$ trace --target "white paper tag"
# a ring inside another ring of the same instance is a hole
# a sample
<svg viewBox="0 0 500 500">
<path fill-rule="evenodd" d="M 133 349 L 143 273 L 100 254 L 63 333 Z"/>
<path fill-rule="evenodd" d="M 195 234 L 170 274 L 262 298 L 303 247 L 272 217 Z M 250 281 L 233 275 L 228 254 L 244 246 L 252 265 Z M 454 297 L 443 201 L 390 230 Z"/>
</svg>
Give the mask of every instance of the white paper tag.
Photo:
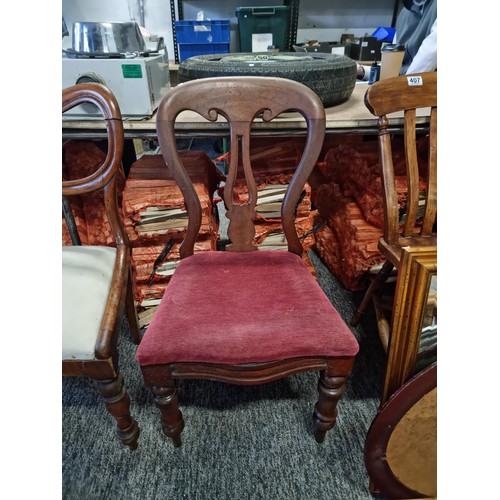
<svg viewBox="0 0 500 500">
<path fill-rule="evenodd" d="M 409 76 L 407 77 L 408 85 L 411 86 L 422 86 L 423 84 L 423 80 L 421 76 Z"/>
<path fill-rule="evenodd" d="M 331 53 L 334 54 L 345 55 L 345 47 L 343 46 L 339 46 L 341 47 L 332 47 L 331 49 Z"/>
<path fill-rule="evenodd" d="M 273 45 L 273 33 L 260 33 L 258 34 L 252 34 L 252 52 L 266 52 L 269 45 Z"/>
</svg>

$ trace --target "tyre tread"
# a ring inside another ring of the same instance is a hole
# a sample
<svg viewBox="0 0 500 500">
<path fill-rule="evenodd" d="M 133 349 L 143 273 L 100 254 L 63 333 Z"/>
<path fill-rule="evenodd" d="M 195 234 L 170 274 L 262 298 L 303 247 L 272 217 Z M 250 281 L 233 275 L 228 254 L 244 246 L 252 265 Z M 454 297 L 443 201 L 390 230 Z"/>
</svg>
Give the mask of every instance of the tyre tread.
<svg viewBox="0 0 500 500">
<path fill-rule="evenodd" d="M 194 56 L 183 61 L 179 66 L 179 83 L 202 78 L 226 76 L 270 76 L 289 79 L 300 82 L 313 90 L 321 99 L 325 107 L 330 107 L 348 100 L 354 89 L 356 81 L 356 62 L 345 56 L 329 54 L 317 54 L 313 56 L 294 53 L 281 53 L 288 55 L 293 55 L 298 61 L 273 61 L 249 66 L 247 62 L 222 60 L 229 54 L 217 54 Z M 240 56 L 257 55 L 242 52 Z"/>
</svg>

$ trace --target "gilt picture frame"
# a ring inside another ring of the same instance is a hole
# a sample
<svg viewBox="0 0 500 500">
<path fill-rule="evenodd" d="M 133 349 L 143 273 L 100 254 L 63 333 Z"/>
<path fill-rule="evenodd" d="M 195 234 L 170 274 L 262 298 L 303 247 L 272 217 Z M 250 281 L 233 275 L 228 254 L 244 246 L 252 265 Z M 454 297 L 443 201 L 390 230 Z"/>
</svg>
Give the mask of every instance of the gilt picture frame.
<svg viewBox="0 0 500 500">
<path fill-rule="evenodd" d="M 391 330 L 387 352 L 387 366 L 380 405 L 381 407 L 393 393 L 421 369 L 437 360 L 437 247 L 405 247 L 403 251 L 395 295 L 391 323 Z"/>
</svg>

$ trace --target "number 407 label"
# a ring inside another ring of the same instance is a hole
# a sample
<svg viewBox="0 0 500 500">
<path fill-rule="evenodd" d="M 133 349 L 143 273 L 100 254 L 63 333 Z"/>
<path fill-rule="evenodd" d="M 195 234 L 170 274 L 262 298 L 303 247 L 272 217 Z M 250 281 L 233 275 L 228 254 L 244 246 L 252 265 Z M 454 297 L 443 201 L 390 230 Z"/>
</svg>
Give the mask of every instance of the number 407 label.
<svg viewBox="0 0 500 500">
<path fill-rule="evenodd" d="M 423 80 L 421 76 L 409 76 L 407 77 L 408 85 L 411 86 L 422 86 L 423 84 Z"/>
</svg>

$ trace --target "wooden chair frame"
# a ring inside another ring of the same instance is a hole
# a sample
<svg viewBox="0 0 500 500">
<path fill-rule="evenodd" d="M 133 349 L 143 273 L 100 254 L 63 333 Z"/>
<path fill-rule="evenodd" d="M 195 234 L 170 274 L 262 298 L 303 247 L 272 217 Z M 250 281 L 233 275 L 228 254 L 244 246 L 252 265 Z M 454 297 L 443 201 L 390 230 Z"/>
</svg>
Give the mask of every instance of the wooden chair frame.
<svg viewBox="0 0 500 500">
<path fill-rule="evenodd" d="M 109 412 L 116 421 L 118 438 L 131 449 L 136 449 L 139 435 L 139 428 L 136 421 L 130 414 L 130 396 L 124 384 L 123 375 L 119 372 L 117 342 L 121 330 L 124 311 L 126 311 L 133 341 L 138 344 L 140 340 L 132 289 L 129 242 L 120 218 L 117 201 L 116 175 L 121 165 L 124 144 L 123 125 L 118 103 L 112 93 L 103 85 L 90 83 L 73 86 L 62 90 L 62 111 L 64 112 L 82 103 L 91 103 L 97 106 L 102 113 L 106 125 L 108 138 L 108 149 L 105 161 L 95 172 L 86 178 L 61 182 L 63 197 L 78 195 L 103 189 L 106 211 L 116 245 L 116 259 L 107 304 L 96 343 L 94 359 L 67 359 L 62 362 L 62 376 L 85 376 L 94 380 Z"/>
<path fill-rule="evenodd" d="M 310 89 L 294 81 L 279 78 L 243 77 L 223 77 L 197 80 L 182 84 L 170 91 L 161 102 L 157 115 L 157 130 L 162 153 L 171 172 L 183 192 L 190 217 L 186 235 L 180 250 L 181 259 L 193 255 L 193 246 L 200 227 L 201 215 L 200 203 L 177 152 L 175 136 L 175 119 L 182 111 L 195 111 L 209 121 L 224 119 L 229 122 L 231 145 L 229 170 L 223 196 L 229 221 L 228 234 L 231 242 L 225 249 L 230 252 L 257 251 L 252 241 L 256 231 L 253 225 L 257 195 L 256 184 L 248 158 L 252 121 L 258 117 L 267 122 L 286 111 L 297 111 L 305 117 L 308 129 L 308 137 L 301 161 L 291 181 L 282 206 L 282 223 L 290 252 L 301 255 L 303 250 L 294 225 L 295 208 L 303 187 L 314 167 L 322 147 L 325 130 L 325 112 L 320 100 Z M 141 366 L 145 384 L 151 389 L 156 406 L 160 409 L 164 434 L 172 439 L 175 446 L 181 446 L 180 436 L 184 424 L 173 379 L 207 379 L 236 384 L 262 384 L 300 372 L 314 370 L 320 371 L 319 398 L 314 410 L 313 419 L 316 427 L 315 440 L 322 443 L 327 431 L 335 425 L 338 404 L 354 362 L 355 357 L 304 357 L 241 365 L 176 362 L 164 365 Z M 248 203 L 241 205 L 234 204 L 232 195 L 241 150 L 244 171 L 249 193 Z"/>
<path fill-rule="evenodd" d="M 401 249 L 408 246 L 433 247 L 437 245 L 437 236 L 435 232 L 435 225 L 437 217 L 437 71 L 416 75 L 401 76 L 380 81 L 369 87 L 365 95 L 365 104 L 372 114 L 378 117 L 378 138 L 383 191 L 384 217 L 384 233 L 377 246 L 386 259 L 376 277 L 369 286 L 351 322 L 351 326 L 357 326 L 367 306 L 375 293 L 383 287 L 394 268 L 400 269 Z M 396 187 L 390 135 L 388 129 L 390 121 L 388 115 L 400 111 L 404 111 L 404 135 L 408 188 L 408 195 L 406 203 L 406 217 L 404 223 L 400 228 L 398 201 Z M 418 108 L 430 108 L 428 169 L 427 174 L 427 188 L 424 213 L 421 223 L 418 225 L 417 216 L 419 209 L 419 176 L 416 135 L 416 116 Z"/>
</svg>

